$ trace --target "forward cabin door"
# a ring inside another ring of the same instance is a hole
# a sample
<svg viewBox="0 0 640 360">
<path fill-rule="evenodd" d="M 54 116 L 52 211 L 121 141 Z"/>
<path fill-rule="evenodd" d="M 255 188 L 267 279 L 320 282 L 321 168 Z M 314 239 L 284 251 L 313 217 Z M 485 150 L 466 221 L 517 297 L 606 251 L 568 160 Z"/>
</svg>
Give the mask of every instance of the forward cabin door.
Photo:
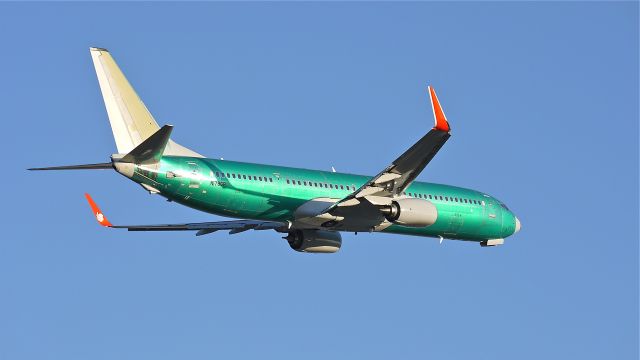
<svg viewBox="0 0 640 360">
<path fill-rule="evenodd" d="M 484 210 L 484 216 L 486 224 L 483 228 L 481 233 L 488 235 L 494 236 L 498 229 L 502 229 L 502 212 L 500 206 L 493 199 L 489 198 L 485 198 L 483 202 L 485 203 Z"/>
</svg>

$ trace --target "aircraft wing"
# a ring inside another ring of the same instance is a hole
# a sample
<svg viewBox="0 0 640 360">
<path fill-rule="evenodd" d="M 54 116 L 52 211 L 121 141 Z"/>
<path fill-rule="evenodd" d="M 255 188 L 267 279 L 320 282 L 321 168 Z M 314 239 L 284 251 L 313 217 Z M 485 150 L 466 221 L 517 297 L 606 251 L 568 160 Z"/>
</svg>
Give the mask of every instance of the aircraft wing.
<svg viewBox="0 0 640 360">
<path fill-rule="evenodd" d="M 111 224 L 89 194 L 84 194 L 87 200 L 97 221 L 104 227 L 117 228 L 125 228 L 131 231 L 197 231 L 196 236 L 204 235 L 221 230 L 229 230 L 229 234 L 234 234 L 249 230 L 287 230 L 289 226 L 288 222 L 270 221 L 246 220 L 238 220 L 215 222 L 189 223 L 181 224 L 136 225 L 115 225 Z"/>
<path fill-rule="evenodd" d="M 329 212 L 339 206 L 349 206 L 358 205 L 363 197 L 368 200 L 379 198 L 391 198 L 399 196 L 415 179 L 437 153 L 450 136 L 450 127 L 433 88 L 430 85 L 428 89 L 435 120 L 435 126 L 415 144 L 383 170 L 354 192 L 327 208 L 324 212 Z"/>
</svg>

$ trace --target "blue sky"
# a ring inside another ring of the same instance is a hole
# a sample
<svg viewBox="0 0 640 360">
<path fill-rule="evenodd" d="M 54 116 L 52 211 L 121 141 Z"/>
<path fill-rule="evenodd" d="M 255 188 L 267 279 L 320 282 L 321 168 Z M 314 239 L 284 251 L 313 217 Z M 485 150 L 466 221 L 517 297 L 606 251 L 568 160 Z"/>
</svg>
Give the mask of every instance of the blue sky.
<svg viewBox="0 0 640 360">
<path fill-rule="evenodd" d="M 543 358 L 638 359 L 638 3 L 520 3 L 280 3 L 0 4 L 0 116 L 4 130 L 1 145 L 4 175 L 1 215 L 4 230 L 0 242 L 0 359 L 208 359 L 212 358 L 401 359 L 538 359 Z M 345 234 L 343 250 L 332 257 L 293 253 L 275 232 L 247 232 L 233 236 L 221 233 L 198 238 L 186 233 L 129 233 L 98 228 L 82 196 L 89 191 L 114 223 L 158 223 L 220 219 L 166 202 L 112 172 L 27 173 L 27 167 L 106 161 L 115 148 L 88 51 L 89 46 L 108 47 L 159 122 L 175 124 L 174 139 L 211 157 L 367 174 L 377 173 L 433 125 L 425 86 L 434 85 L 453 128 L 453 137 L 418 179 L 473 188 L 492 194 L 507 203 L 524 223 L 522 231 L 499 248 L 481 248 L 475 244 L 382 234 Z"/>
</svg>

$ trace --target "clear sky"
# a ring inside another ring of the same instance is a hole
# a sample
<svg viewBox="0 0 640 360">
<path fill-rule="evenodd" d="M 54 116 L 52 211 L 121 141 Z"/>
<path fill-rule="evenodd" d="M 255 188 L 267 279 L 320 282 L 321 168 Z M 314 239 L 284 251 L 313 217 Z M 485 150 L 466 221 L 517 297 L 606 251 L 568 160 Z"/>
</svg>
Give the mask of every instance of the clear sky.
<svg viewBox="0 0 640 360">
<path fill-rule="evenodd" d="M 3 129 L 0 153 L 3 166 L 0 253 L 0 359 L 227 359 L 244 358 L 313 359 L 638 359 L 638 3 L 498 3 L 278 3 L 0 4 L 0 117 Z M 130 233 L 99 228 L 92 217 L 82 194 L 89 191 L 114 223 L 165 223 L 222 219 L 167 202 L 111 171 L 28 173 L 27 167 L 107 161 L 115 147 L 88 51 L 89 46 L 108 47 L 160 124 L 174 124 L 174 140 L 211 157 L 367 174 L 378 173 L 434 124 L 425 87 L 434 85 L 451 124 L 454 135 L 418 179 L 479 189 L 505 201 L 522 220 L 523 230 L 499 248 L 481 248 L 478 244 L 383 234 L 345 234 L 342 251 L 329 256 L 294 253 L 275 232 L 218 233 L 198 239 L 190 233 Z"/>
</svg>

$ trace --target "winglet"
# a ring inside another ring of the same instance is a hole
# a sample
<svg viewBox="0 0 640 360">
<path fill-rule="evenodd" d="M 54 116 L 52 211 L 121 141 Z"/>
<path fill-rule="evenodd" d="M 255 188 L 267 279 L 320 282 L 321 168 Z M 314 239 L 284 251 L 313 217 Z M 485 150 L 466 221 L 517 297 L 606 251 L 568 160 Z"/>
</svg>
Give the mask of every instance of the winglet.
<svg viewBox="0 0 640 360">
<path fill-rule="evenodd" d="M 103 214 L 102 212 L 96 204 L 88 193 L 85 193 L 85 196 L 90 206 L 95 217 L 99 224 L 105 227 L 111 227 L 113 226 Z"/>
<path fill-rule="evenodd" d="M 429 95 L 431 100 L 433 113 L 434 113 L 435 123 L 434 129 L 440 130 L 446 132 L 450 132 L 450 127 L 445 115 L 439 102 L 437 96 L 433 87 L 429 86 Z"/>
</svg>

